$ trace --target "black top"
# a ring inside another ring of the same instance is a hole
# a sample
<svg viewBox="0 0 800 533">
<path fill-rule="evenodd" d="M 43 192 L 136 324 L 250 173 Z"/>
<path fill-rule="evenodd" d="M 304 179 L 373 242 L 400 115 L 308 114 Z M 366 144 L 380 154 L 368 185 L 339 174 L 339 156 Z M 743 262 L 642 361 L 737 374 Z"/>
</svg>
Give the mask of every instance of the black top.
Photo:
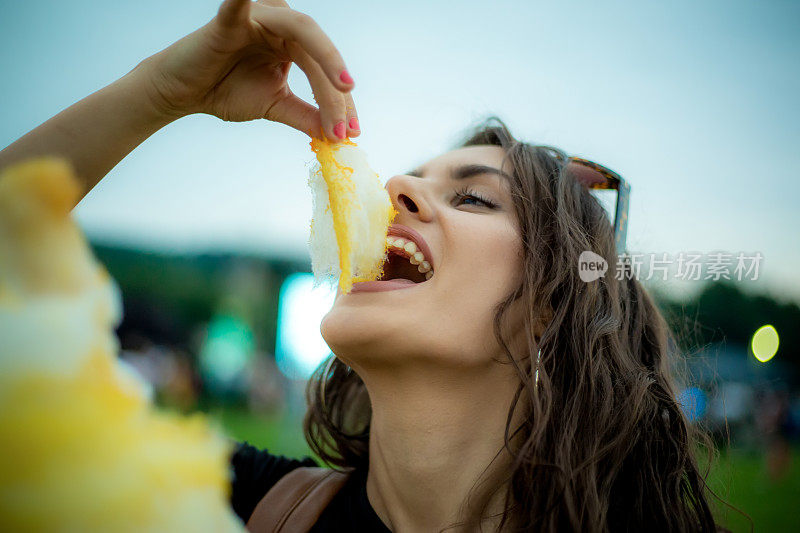
<svg viewBox="0 0 800 533">
<path fill-rule="evenodd" d="M 246 523 L 258 503 L 278 480 L 293 469 L 304 466 L 319 466 L 313 458 L 307 456 L 299 460 L 271 454 L 266 450 L 260 450 L 245 442 L 238 445 L 231 459 L 231 464 L 233 477 L 232 484 L 231 504 L 237 515 Z M 355 470 L 325 509 L 312 529 L 310 533 L 334 533 L 355 531 L 369 533 L 391 533 L 387 526 L 382 522 L 368 501 L 366 490 L 366 471 Z"/>
</svg>

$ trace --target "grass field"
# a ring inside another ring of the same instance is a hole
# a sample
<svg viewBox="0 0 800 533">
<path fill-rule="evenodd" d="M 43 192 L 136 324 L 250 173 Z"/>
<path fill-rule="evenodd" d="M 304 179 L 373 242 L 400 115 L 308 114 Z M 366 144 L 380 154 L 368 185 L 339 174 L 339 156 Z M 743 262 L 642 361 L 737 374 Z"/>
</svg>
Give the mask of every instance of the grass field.
<svg viewBox="0 0 800 533">
<path fill-rule="evenodd" d="M 722 453 L 711 476 L 710 483 L 716 493 L 732 505 L 747 513 L 753 519 L 753 530 L 757 532 L 800 532 L 800 448 L 794 447 L 793 452 L 792 463 L 788 472 L 778 481 L 771 481 L 766 474 L 763 454 L 734 449 Z M 750 531 L 750 522 L 739 513 L 718 505 L 717 515 L 725 525 L 735 532 Z"/>
<path fill-rule="evenodd" d="M 710 484 L 715 492 L 729 503 L 750 515 L 756 532 L 789 532 L 800 531 L 800 448 L 794 448 L 790 471 L 779 481 L 773 482 L 766 476 L 763 455 L 739 450 L 728 450 L 720 455 L 710 478 Z M 210 414 L 230 437 L 239 441 L 246 440 L 255 446 L 268 449 L 273 453 L 296 457 L 312 455 L 302 435 L 301 420 L 280 415 L 264 416 L 251 414 L 244 411 L 228 409 L 214 411 Z M 750 531 L 750 522 L 737 512 L 718 504 L 716 512 L 722 523 L 735 532 Z"/>
</svg>

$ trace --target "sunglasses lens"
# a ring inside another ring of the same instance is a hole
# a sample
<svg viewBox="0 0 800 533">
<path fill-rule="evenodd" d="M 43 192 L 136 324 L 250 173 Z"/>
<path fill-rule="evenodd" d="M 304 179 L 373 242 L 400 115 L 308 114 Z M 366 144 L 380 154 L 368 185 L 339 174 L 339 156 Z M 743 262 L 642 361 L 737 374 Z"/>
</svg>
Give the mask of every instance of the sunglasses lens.
<svg viewBox="0 0 800 533">
<path fill-rule="evenodd" d="M 589 188 L 598 189 L 614 189 L 618 188 L 621 178 L 614 172 L 598 164 L 591 161 L 579 158 L 573 157 L 568 165 L 568 169 L 575 175 L 578 180 Z"/>
<path fill-rule="evenodd" d="M 571 157 L 567 167 L 577 180 L 589 188 L 591 192 L 597 199 L 606 212 L 614 228 L 615 238 L 618 251 L 624 251 L 627 231 L 628 204 L 630 191 L 630 187 L 622 178 L 612 171 L 591 161 L 579 158 Z"/>
<path fill-rule="evenodd" d="M 606 176 L 597 170 L 581 163 L 571 162 L 568 167 L 569 169 L 578 180 L 589 188 L 610 188 Z"/>
<path fill-rule="evenodd" d="M 591 189 L 590 193 L 596 198 L 603 208 L 608 216 L 609 222 L 613 224 L 616 215 L 616 211 L 618 192 L 612 189 Z"/>
</svg>

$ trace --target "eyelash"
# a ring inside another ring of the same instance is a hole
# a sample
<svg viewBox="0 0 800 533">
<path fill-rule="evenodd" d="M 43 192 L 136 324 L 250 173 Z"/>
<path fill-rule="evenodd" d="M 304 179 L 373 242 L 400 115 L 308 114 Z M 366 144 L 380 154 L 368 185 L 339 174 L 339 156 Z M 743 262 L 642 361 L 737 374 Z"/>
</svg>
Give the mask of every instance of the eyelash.
<svg viewBox="0 0 800 533">
<path fill-rule="evenodd" d="M 486 198 L 482 196 L 478 193 L 468 187 L 465 187 L 456 192 L 456 197 L 458 201 L 463 200 L 467 198 L 471 198 L 479 201 L 486 205 L 487 208 L 493 209 L 497 207 L 497 204 Z"/>
</svg>

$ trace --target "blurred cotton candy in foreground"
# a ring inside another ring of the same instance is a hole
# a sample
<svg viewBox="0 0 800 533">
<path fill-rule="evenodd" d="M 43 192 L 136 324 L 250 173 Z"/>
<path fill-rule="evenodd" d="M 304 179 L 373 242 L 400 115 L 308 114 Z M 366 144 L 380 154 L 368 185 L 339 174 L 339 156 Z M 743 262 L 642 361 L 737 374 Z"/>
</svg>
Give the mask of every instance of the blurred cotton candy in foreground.
<svg viewBox="0 0 800 533">
<path fill-rule="evenodd" d="M 387 247 L 386 240 L 387 230 L 396 213 L 387 191 L 382 185 L 376 173 L 369 167 L 364 152 L 351 141 L 335 143 L 315 139 L 310 143 L 319 163 L 312 168 L 308 183 L 312 190 L 313 204 L 313 214 L 309 244 L 312 266 L 316 286 L 323 281 L 338 281 L 340 290 L 347 294 L 355 282 L 377 280 L 381 275 Z"/>
<path fill-rule="evenodd" d="M 228 460 L 231 446 L 199 416 L 187 418 L 158 413 L 150 406 L 147 386 L 122 368 L 116 358 L 117 342 L 112 330 L 120 319 L 121 299 L 113 282 L 91 254 L 83 236 L 68 216 L 80 189 L 67 164 L 58 159 L 43 159 L 11 167 L 0 175 L 0 451 L 0 531 L 244 531 L 228 502 Z"/>
</svg>

